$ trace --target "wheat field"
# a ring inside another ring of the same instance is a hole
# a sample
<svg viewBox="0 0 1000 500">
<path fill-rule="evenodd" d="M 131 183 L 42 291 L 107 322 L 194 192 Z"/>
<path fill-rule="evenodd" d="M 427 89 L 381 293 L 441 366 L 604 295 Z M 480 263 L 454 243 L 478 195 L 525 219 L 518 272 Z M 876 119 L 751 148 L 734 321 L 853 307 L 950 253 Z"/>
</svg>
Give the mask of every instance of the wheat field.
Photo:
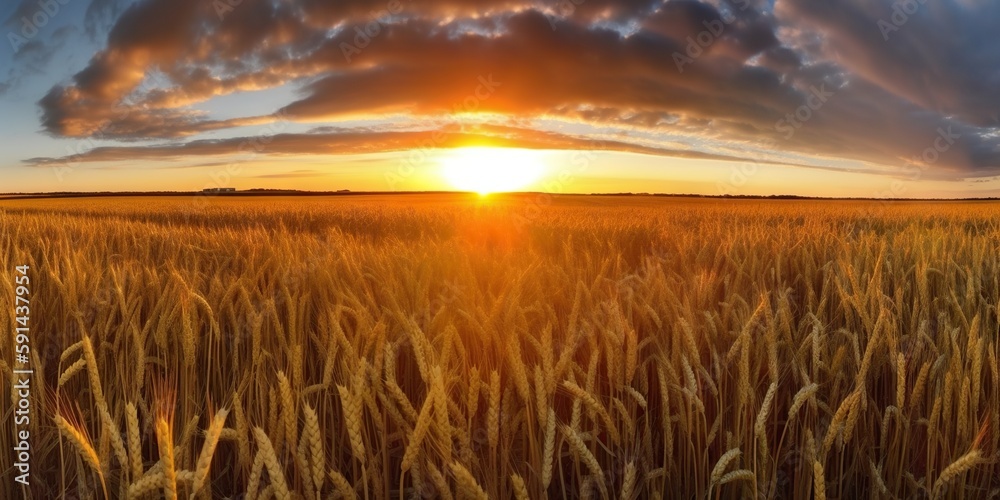
<svg viewBox="0 0 1000 500">
<path fill-rule="evenodd" d="M 443 498 L 988 498 L 1000 496 L 1000 383 L 998 369 L 1000 206 L 983 203 L 904 203 L 669 199 L 645 197 L 403 195 L 314 198 L 219 198 L 193 212 L 190 197 L 0 200 L 0 304 L 14 304 L 14 266 L 32 266 L 32 485 L 23 489 L 13 481 L 12 335 L 0 337 L 3 418 L 0 422 L 0 497 L 67 498 Z M 2 306 L 0 323 L 14 325 L 13 306 Z"/>
</svg>

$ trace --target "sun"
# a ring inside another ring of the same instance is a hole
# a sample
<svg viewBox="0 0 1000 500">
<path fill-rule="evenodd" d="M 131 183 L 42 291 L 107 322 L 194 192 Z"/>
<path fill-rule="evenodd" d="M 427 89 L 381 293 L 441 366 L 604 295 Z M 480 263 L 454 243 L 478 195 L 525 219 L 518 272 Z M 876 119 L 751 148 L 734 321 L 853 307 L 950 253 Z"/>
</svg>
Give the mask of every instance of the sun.
<svg viewBox="0 0 1000 500">
<path fill-rule="evenodd" d="M 458 190 L 476 192 L 484 196 L 491 193 L 521 190 L 537 181 L 544 175 L 546 168 L 543 153 L 535 150 L 483 147 L 468 147 L 453 150 L 440 160 L 442 177 Z"/>
</svg>

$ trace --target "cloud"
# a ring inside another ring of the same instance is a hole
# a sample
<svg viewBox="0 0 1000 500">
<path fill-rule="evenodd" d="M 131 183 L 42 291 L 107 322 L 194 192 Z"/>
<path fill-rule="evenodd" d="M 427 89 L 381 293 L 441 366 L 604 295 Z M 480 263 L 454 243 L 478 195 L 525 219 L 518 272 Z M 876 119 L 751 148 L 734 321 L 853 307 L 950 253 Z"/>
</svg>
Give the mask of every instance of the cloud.
<svg viewBox="0 0 1000 500">
<path fill-rule="evenodd" d="M 12 59 L 8 74 L 8 90 L 33 77 L 47 75 L 51 72 L 55 57 L 63 52 L 71 43 L 78 42 L 84 30 L 94 42 L 105 35 L 122 10 L 126 0 L 92 0 L 87 4 L 82 22 L 73 18 L 75 6 L 66 0 L 23 0 L 0 8 L 0 21 L 5 29 L 5 43 L 11 48 Z"/>
<path fill-rule="evenodd" d="M 327 173 L 326 173 L 315 170 L 296 170 L 296 171 L 268 174 L 264 174 L 253 176 L 253 178 L 275 179 L 290 178 L 306 178 L 327 176 Z"/>
<path fill-rule="evenodd" d="M 84 24 L 86 32 L 90 38 L 95 40 L 105 34 L 114 23 L 125 7 L 126 0 L 91 0 L 86 10 L 85 15 Z"/>
<path fill-rule="evenodd" d="M 259 159 L 265 155 L 341 155 L 383 152 L 416 151 L 415 157 L 423 159 L 432 150 L 471 146 L 513 147 L 534 149 L 569 150 L 618 151 L 693 159 L 739 161 L 741 157 L 712 154 L 693 150 L 656 148 L 601 138 L 585 137 L 506 126 L 482 125 L 467 129 L 453 126 L 436 129 L 413 131 L 383 131 L 368 129 L 330 131 L 326 130 L 310 133 L 273 133 L 267 130 L 256 136 L 213 140 L 199 140 L 167 145 L 98 147 L 82 153 L 63 157 L 39 157 L 23 160 L 27 166 L 44 167 L 69 163 L 86 163 L 181 159 L 191 157 L 231 157 L 237 159 Z M 225 162 L 213 161 L 190 166 L 218 165 Z"/>
<path fill-rule="evenodd" d="M 1000 87 L 1000 73 L 996 69 L 1000 59 L 994 30 L 1000 22 L 1000 4 L 988 2 L 905 0 L 890 2 L 783 0 L 779 5 L 779 15 L 790 22 L 813 26 L 824 35 L 827 47 L 820 56 L 833 60 L 857 77 L 867 80 L 927 110 L 935 110 L 954 116 L 971 125 L 990 127 L 1000 126 L 1000 100 L 996 99 L 996 92 Z"/>
<path fill-rule="evenodd" d="M 98 148 L 82 157 L 107 161 L 133 154 L 141 158 L 209 155 L 238 146 L 240 139 L 200 140 L 198 134 L 284 120 L 336 124 L 351 120 L 397 116 L 415 126 L 511 120 L 521 127 L 513 140 L 489 132 L 449 132 L 447 146 L 483 139 L 526 147 L 580 148 L 578 137 L 545 135 L 535 124 L 542 121 L 584 126 L 616 136 L 608 148 L 670 156 L 688 155 L 740 159 L 751 151 L 770 150 L 772 162 L 788 155 L 843 160 L 890 168 L 918 164 L 923 177 L 959 178 L 995 175 L 1000 168 L 997 145 L 1000 127 L 1000 55 L 993 32 L 1000 18 L 1000 6 L 984 2 L 913 2 L 918 10 L 902 19 L 889 0 L 783 0 L 555 1 L 551 2 L 455 0 L 437 2 L 291 1 L 246 0 L 232 9 L 216 10 L 214 3 L 195 0 L 144 0 L 122 11 L 108 33 L 106 46 L 68 82 L 53 87 L 39 102 L 44 130 L 58 137 L 98 137 L 108 140 L 182 139 L 178 145 Z M 416 146 L 426 132 L 359 132 L 351 133 L 278 135 L 266 150 L 271 154 L 393 151 Z M 194 107 L 218 96 L 291 84 L 300 94 L 268 114 L 218 120 Z M 89 7 L 109 13 L 118 2 L 95 0 Z M 660 144 L 628 139 L 627 135 L 662 138 Z M 44 164 L 52 159 L 32 159 L 28 164 Z"/>
</svg>

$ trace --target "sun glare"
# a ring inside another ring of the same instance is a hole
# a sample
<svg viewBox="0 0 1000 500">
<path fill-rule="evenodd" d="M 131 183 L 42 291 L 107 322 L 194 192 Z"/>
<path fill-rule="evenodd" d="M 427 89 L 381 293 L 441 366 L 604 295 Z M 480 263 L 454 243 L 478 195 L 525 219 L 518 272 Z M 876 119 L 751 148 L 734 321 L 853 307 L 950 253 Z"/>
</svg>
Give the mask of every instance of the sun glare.
<svg viewBox="0 0 1000 500">
<path fill-rule="evenodd" d="M 540 179 L 545 174 L 545 164 L 542 152 L 522 149 L 479 147 L 471 147 L 453 150 L 441 159 L 442 175 L 457 190 L 477 192 L 481 195 L 499 192 L 506 192 L 524 189 Z"/>
</svg>

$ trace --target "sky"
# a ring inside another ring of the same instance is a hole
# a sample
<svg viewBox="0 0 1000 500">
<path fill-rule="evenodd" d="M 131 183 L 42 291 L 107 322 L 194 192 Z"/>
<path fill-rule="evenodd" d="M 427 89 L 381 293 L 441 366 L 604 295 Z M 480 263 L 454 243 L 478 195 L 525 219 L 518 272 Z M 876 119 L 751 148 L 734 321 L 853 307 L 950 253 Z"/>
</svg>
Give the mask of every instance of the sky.
<svg viewBox="0 0 1000 500">
<path fill-rule="evenodd" d="M 0 5 L 4 36 L 0 55 L 0 192 L 200 190 L 213 187 L 369 191 L 522 189 L 552 192 L 637 192 L 890 198 L 1000 196 L 1000 3 L 986 0 L 434 0 L 4 0 Z"/>
</svg>

